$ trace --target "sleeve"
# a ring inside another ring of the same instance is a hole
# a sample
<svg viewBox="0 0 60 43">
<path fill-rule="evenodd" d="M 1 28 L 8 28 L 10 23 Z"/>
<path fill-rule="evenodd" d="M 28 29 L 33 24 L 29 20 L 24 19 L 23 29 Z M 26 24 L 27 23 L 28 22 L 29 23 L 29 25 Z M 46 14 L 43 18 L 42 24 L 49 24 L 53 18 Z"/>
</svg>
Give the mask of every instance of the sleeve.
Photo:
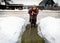
<svg viewBox="0 0 60 43">
<path fill-rule="evenodd" d="M 30 8 L 28 11 L 29 16 L 30 14 L 31 16 L 32 11 Z"/>
<path fill-rule="evenodd" d="M 39 9 L 37 9 L 36 12 L 36 17 L 38 15 L 39 11 Z"/>
<path fill-rule="evenodd" d="M 37 8 L 37 15 L 39 12 L 39 8 Z"/>
</svg>

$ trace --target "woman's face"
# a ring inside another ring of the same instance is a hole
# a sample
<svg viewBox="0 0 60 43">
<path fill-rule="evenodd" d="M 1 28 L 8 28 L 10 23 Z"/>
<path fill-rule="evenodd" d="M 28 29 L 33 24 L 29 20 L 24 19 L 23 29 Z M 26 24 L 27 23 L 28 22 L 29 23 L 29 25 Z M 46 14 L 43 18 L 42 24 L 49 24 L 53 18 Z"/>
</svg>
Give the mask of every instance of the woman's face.
<svg viewBox="0 0 60 43">
<path fill-rule="evenodd" d="M 35 7 L 34 5 L 33 10 L 36 10 L 36 6 Z"/>
</svg>

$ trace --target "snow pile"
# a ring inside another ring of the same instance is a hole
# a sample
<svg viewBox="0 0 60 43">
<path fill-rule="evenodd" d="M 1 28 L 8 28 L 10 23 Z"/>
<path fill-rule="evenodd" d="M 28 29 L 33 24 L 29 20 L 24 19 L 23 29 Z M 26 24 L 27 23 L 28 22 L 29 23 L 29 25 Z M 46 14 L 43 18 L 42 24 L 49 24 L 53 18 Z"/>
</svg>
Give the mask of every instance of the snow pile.
<svg viewBox="0 0 60 43">
<path fill-rule="evenodd" d="M 41 19 L 40 22 L 38 29 L 38 34 L 41 36 L 45 38 L 46 43 L 60 43 L 60 19 L 59 19 L 52 17 L 48 17 Z"/>
<path fill-rule="evenodd" d="M 0 17 L 0 43 L 16 43 L 18 39 L 19 35 L 21 37 L 22 34 L 24 30 L 23 27 L 25 23 L 25 20 L 21 18 L 17 17 L 9 16 L 11 17 Z"/>
</svg>

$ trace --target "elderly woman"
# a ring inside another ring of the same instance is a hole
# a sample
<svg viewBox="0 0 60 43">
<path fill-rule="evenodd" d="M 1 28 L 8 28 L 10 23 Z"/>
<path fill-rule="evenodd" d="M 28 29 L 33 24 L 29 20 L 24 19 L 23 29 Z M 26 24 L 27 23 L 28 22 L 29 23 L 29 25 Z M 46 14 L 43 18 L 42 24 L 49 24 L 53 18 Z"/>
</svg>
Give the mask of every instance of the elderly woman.
<svg viewBox="0 0 60 43">
<path fill-rule="evenodd" d="M 30 20 L 30 23 L 36 25 L 37 17 L 39 11 L 37 7 L 36 6 L 35 4 L 31 9 L 30 8 L 28 12 L 30 16 L 29 22 Z"/>
</svg>

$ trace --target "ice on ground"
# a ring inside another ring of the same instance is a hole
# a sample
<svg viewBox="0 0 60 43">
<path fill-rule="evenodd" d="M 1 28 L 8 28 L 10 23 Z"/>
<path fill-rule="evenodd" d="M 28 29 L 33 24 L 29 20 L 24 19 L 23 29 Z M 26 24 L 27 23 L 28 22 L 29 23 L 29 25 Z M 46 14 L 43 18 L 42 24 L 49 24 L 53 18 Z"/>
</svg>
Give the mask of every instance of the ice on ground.
<svg viewBox="0 0 60 43">
<path fill-rule="evenodd" d="M 0 43 L 16 43 L 18 39 L 19 35 L 21 37 L 22 34 L 24 30 L 23 27 L 25 23 L 25 20 L 21 18 L 17 17 L 10 16 L 8 17 L 0 17 Z"/>
<path fill-rule="evenodd" d="M 60 19 L 58 18 L 51 17 L 47 17 L 42 19 L 41 18 L 40 23 L 38 27 L 38 34 L 46 39 L 45 42 L 47 39 L 47 43 L 60 43 Z"/>
</svg>

